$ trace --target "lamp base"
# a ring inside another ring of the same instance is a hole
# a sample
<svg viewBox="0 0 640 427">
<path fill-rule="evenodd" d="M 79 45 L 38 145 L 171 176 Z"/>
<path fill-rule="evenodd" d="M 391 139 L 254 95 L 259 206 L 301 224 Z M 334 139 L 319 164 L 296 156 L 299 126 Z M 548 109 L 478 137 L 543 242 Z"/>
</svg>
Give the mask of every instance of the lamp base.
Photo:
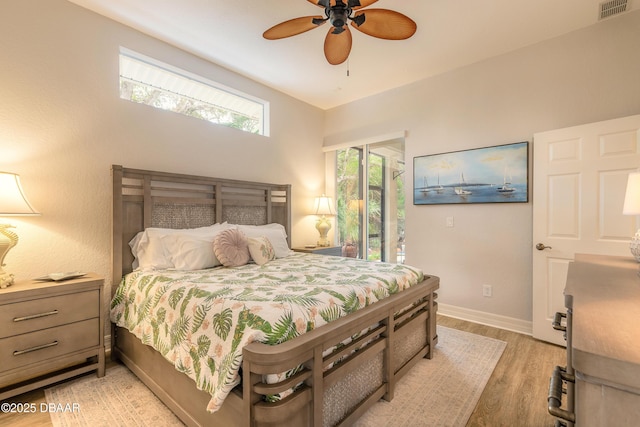
<svg viewBox="0 0 640 427">
<path fill-rule="evenodd" d="M 6 273 L 1 267 L 0 269 L 0 289 L 2 289 L 6 288 L 11 285 L 14 284 L 14 275 L 12 274 Z"/>
<path fill-rule="evenodd" d="M 329 238 L 328 240 L 327 236 L 328 232 L 331 228 L 331 225 L 324 215 L 322 218 L 317 220 L 316 224 L 316 228 L 320 235 L 319 239 L 317 242 L 317 246 L 322 247 L 326 247 L 330 246 Z"/>
<path fill-rule="evenodd" d="M 630 243 L 630 251 L 636 260 L 636 261 L 640 263 L 640 231 L 639 229 L 633 237 Z"/>
<path fill-rule="evenodd" d="M 8 287 L 14 283 L 14 275 L 12 274 L 6 273 L 2 267 L 4 267 L 4 260 L 9 250 L 18 243 L 18 235 L 15 233 L 8 229 L 14 226 L 7 224 L 0 224 L 0 289 Z"/>
</svg>

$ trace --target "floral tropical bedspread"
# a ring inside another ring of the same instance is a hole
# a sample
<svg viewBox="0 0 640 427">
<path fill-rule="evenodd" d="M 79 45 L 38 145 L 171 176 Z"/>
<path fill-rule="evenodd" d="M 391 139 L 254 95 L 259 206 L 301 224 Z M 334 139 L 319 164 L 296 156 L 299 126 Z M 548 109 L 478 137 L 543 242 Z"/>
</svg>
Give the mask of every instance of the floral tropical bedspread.
<svg viewBox="0 0 640 427">
<path fill-rule="evenodd" d="M 286 258 L 277 259 L 260 266 L 252 264 L 231 268 L 220 267 L 212 269 L 191 271 L 160 270 L 155 272 L 135 271 L 124 278 L 111 303 L 111 320 L 119 326 L 128 329 L 144 343 L 155 348 L 180 371 L 194 379 L 198 388 L 211 394 L 212 398 L 207 408 L 210 412 L 218 411 L 228 393 L 240 382 L 238 371 L 241 366 L 243 346 L 256 341 L 274 345 L 290 339 L 416 284 L 424 278 L 421 270 L 404 265 L 363 261 L 349 258 L 298 253 Z"/>
</svg>

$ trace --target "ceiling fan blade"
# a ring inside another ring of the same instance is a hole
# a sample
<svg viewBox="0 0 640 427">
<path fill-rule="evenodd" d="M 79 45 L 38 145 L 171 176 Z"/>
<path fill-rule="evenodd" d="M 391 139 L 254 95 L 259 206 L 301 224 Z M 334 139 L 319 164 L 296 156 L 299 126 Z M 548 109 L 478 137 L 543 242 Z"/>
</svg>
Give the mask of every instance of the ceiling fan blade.
<svg viewBox="0 0 640 427">
<path fill-rule="evenodd" d="M 273 40 L 280 39 L 300 34 L 315 28 L 325 23 L 326 19 L 321 16 L 308 16 L 306 17 L 295 18 L 276 25 L 270 28 L 263 33 L 264 39 Z"/>
<path fill-rule="evenodd" d="M 367 7 L 378 1 L 379 0 L 348 0 L 348 5 L 354 10 L 356 10 Z M 308 0 L 311 1 L 313 0 Z"/>
<path fill-rule="evenodd" d="M 364 33 L 371 36 L 383 39 L 392 40 L 401 40 L 409 38 L 416 32 L 417 24 L 410 18 L 398 12 L 385 9 L 368 9 L 357 12 L 352 19 L 351 25 L 355 28 Z"/>
<path fill-rule="evenodd" d="M 343 29 L 338 29 L 337 33 L 335 32 L 336 28 L 332 27 L 325 38 L 324 49 L 325 56 L 328 62 L 332 65 L 337 65 L 343 63 L 349 56 L 352 44 L 352 36 L 347 26 L 344 26 Z"/>
</svg>

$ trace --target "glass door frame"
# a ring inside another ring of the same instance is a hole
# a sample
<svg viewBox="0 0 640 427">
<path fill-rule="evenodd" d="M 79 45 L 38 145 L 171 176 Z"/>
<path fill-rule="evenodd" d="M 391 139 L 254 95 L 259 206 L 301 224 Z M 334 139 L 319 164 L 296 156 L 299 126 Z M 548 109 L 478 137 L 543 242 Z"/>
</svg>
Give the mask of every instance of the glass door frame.
<svg viewBox="0 0 640 427">
<path fill-rule="evenodd" d="M 404 195 L 399 194 L 406 189 L 397 186 L 393 183 L 405 172 L 404 149 L 405 135 L 403 134 L 367 140 L 366 143 L 340 144 L 339 148 L 325 151 L 336 151 L 332 153 L 335 168 L 332 172 L 336 199 L 340 196 L 340 186 L 337 181 L 338 173 L 338 151 L 347 149 L 358 150 L 359 156 L 359 163 L 358 218 L 359 227 L 358 234 L 358 257 L 362 259 L 369 259 L 370 238 L 379 236 L 370 236 L 371 228 L 369 224 L 370 191 L 381 191 L 381 200 L 380 213 L 381 219 L 380 236 L 381 242 L 380 261 L 385 261 L 402 263 L 404 259 L 404 253 L 398 254 L 400 242 L 404 234 L 404 230 L 399 229 L 404 226 L 398 221 L 404 217 L 391 218 L 387 215 L 394 215 L 391 211 L 401 199 L 405 199 Z M 378 156 L 382 159 L 380 183 L 370 189 L 370 161 L 369 156 Z M 379 154 L 376 149 L 395 151 L 396 155 Z M 336 242 L 342 244 L 348 239 L 336 233 Z M 396 197 L 397 201 L 388 201 L 386 197 Z M 398 237 L 398 242 L 392 242 L 394 237 Z M 392 229 L 395 223 L 396 230 Z M 342 220 L 346 220 L 346 215 Z"/>
<path fill-rule="evenodd" d="M 371 248 L 371 238 L 380 238 L 380 261 L 386 261 L 386 245 L 387 243 L 385 239 L 386 233 L 386 195 L 387 191 L 386 184 L 386 158 L 379 154 L 374 153 L 370 150 L 370 146 L 367 146 L 366 165 L 367 175 L 366 179 L 367 185 L 367 203 L 365 204 L 367 217 L 366 226 L 366 247 L 367 259 L 369 259 L 369 251 Z M 369 209 L 370 193 L 376 191 L 380 193 L 380 228 L 378 234 L 371 234 L 371 213 Z M 369 175 L 371 168 L 370 156 L 378 156 L 381 160 L 381 184 L 372 184 Z"/>
</svg>

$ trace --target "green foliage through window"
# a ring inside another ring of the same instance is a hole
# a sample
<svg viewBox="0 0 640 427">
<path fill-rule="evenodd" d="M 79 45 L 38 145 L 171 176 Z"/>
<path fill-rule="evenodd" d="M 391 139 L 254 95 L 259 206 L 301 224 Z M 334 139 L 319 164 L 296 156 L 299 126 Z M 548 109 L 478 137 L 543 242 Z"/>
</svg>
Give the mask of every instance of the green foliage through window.
<svg viewBox="0 0 640 427">
<path fill-rule="evenodd" d="M 357 253 L 351 256 L 371 260 L 390 260 L 401 263 L 404 261 L 404 236 L 405 218 L 404 145 L 394 146 L 394 150 L 384 150 L 384 143 L 365 148 L 353 147 L 336 150 L 336 191 L 337 231 L 343 251 L 348 248 Z M 362 182 L 366 178 L 368 186 L 366 195 L 367 205 L 364 205 L 364 191 Z M 363 239 L 363 221 L 367 221 L 368 236 Z M 364 156 L 367 151 L 369 155 L 365 162 Z M 367 164 L 367 171 L 364 170 L 363 164 Z"/>
<path fill-rule="evenodd" d="M 347 148 L 337 151 L 337 171 L 336 175 L 337 183 L 337 195 L 336 208 L 337 210 L 339 239 L 341 244 L 351 244 L 357 247 L 360 241 L 360 221 L 361 211 L 360 200 L 362 200 L 360 182 L 362 150 L 355 148 Z"/>
</svg>

